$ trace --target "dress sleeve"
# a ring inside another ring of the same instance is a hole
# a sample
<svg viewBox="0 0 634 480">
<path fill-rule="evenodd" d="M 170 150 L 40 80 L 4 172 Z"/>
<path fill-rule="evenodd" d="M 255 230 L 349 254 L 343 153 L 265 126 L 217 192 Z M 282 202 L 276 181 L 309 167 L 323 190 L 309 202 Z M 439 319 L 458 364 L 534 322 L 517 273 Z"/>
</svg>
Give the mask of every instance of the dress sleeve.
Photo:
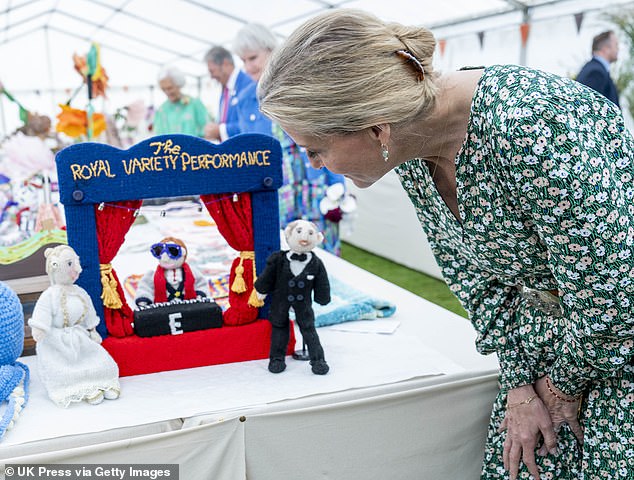
<svg viewBox="0 0 634 480">
<path fill-rule="evenodd" d="M 192 101 L 194 105 L 194 120 L 196 132 L 196 136 L 203 137 L 204 135 L 204 128 L 207 123 L 211 118 L 204 104 L 198 99 L 193 98 Z"/>
<path fill-rule="evenodd" d="M 147 271 L 140 280 L 137 288 L 135 298 L 135 303 L 137 300 L 144 299 L 149 300 L 150 304 L 154 302 L 154 271 Z"/>
<path fill-rule="evenodd" d="M 199 268 L 194 265 L 190 264 L 190 268 L 194 277 L 194 282 L 195 282 L 194 286 L 196 293 L 205 297 L 209 296 L 209 288 L 208 281 L 207 277 L 203 274 Z"/>
<path fill-rule="evenodd" d="M 52 304 L 53 300 L 52 289 L 48 287 L 39 297 L 34 307 L 31 318 L 28 320 L 28 324 L 31 328 L 35 328 L 47 332 L 50 330 L 53 322 L 53 317 L 54 313 Z"/>
<path fill-rule="evenodd" d="M 168 131 L 166 119 L 166 113 L 164 109 L 164 105 L 161 105 L 156 111 L 154 115 L 153 124 L 153 131 L 155 135 L 170 133 Z"/>
<path fill-rule="evenodd" d="M 519 317 L 517 311 L 521 299 L 516 287 L 505 285 L 498 281 L 494 275 L 483 271 L 463 256 L 459 249 L 443 246 L 441 252 L 435 255 L 437 262 L 449 287 L 459 300 L 466 311 L 477 333 L 476 348 L 482 354 L 496 353 L 500 366 L 500 382 L 503 389 L 508 390 L 522 385 L 534 383 L 537 377 L 521 346 Z"/>
<path fill-rule="evenodd" d="M 633 172 L 634 140 L 624 126 L 622 116 L 610 102 L 590 102 L 584 116 L 554 115 L 549 124 L 535 130 L 540 124 L 532 124 L 532 133 L 525 127 L 516 129 L 513 137 L 520 147 L 511 167 L 518 181 L 515 188 L 521 204 L 534 223 L 535 230 L 546 247 L 551 271 L 558 284 L 565 325 L 563 340 L 556 346 L 556 359 L 549 372 L 554 384 L 568 395 L 580 395 L 589 380 L 617 375 L 632 359 L 634 352 L 634 318 L 632 302 L 634 298 L 634 189 Z"/>
<path fill-rule="evenodd" d="M 92 300 L 86 291 L 82 288 L 78 286 L 79 294 L 83 299 L 87 308 L 87 312 L 83 323 L 86 329 L 92 329 L 97 327 L 100 323 L 100 319 L 96 312 L 95 308 L 93 304 Z"/>
</svg>

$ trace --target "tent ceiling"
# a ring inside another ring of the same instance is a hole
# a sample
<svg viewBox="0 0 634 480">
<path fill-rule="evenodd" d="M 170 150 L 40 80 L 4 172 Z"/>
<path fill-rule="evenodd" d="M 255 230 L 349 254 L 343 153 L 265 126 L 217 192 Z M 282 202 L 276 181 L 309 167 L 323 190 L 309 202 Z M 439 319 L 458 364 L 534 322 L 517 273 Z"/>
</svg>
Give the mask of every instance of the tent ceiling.
<svg viewBox="0 0 634 480">
<path fill-rule="evenodd" d="M 388 2 L 372 0 L 242 0 L 236 1 L 192 0 L 0 0 L 0 61 L 3 66 L 0 79 L 15 91 L 34 89 L 69 89 L 76 84 L 78 78 L 72 67 L 72 53 L 85 54 L 93 41 L 101 45 L 103 63 L 113 86 L 147 85 L 154 83 L 158 69 L 165 65 L 176 65 L 192 77 L 202 78 L 207 75 L 202 59 L 207 49 L 214 44 L 229 46 L 234 35 L 243 24 L 254 21 L 267 25 L 282 37 L 287 35 L 304 20 L 326 9 L 342 7 L 361 8 L 372 12 L 383 18 L 408 23 L 423 23 L 431 27 L 449 25 L 481 17 L 522 10 L 554 2 L 550 0 L 456 0 L 440 2 L 436 0 L 392 0 Z"/>
</svg>

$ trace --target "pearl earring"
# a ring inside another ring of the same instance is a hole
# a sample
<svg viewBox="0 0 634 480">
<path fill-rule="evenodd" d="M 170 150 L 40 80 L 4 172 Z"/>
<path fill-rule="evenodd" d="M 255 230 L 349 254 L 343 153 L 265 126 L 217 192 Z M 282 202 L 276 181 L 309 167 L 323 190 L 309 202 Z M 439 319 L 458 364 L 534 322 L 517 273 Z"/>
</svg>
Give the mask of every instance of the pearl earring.
<svg viewBox="0 0 634 480">
<path fill-rule="evenodd" d="M 389 155 L 388 146 L 385 144 L 381 144 L 382 154 L 384 160 L 386 163 L 389 159 Z"/>
</svg>

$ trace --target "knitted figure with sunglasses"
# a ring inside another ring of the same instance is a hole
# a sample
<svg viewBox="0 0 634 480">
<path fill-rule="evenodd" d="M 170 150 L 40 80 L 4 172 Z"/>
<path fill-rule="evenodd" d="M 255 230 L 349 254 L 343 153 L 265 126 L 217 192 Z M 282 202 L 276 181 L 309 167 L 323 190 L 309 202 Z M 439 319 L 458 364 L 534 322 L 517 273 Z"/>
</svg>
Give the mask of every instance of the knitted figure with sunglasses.
<svg viewBox="0 0 634 480">
<path fill-rule="evenodd" d="M 280 373 L 286 369 L 285 354 L 289 342 L 290 330 L 289 311 L 292 307 L 303 338 L 308 348 L 312 373 L 324 376 L 329 370 L 329 366 L 326 362 L 323 348 L 316 330 L 312 301 L 324 306 L 330 302 L 330 286 L 326 270 L 322 261 L 311 251 L 322 242 L 324 237 L 314 223 L 304 220 L 295 220 L 287 225 L 284 231 L 289 250 L 281 250 L 273 253 L 268 257 L 266 266 L 255 282 L 254 287 L 259 299 L 263 300 L 269 293 L 272 297 L 268 320 L 272 323 L 269 369 L 271 373 Z"/>
<path fill-rule="evenodd" d="M 201 298 L 207 296 L 208 286 L 206 278 L 196 267 L 187 263 L 187 249 L 183 241 L 174 237 L 166 237 L 159 242 L 151 246 L 150 251 L 159 262 L 155 271 L 149 271 L 142 277 L 137 290 L 135 300 L 136 305 L 140 307 L 154 303 L 158 303 Z"/>
</svg>

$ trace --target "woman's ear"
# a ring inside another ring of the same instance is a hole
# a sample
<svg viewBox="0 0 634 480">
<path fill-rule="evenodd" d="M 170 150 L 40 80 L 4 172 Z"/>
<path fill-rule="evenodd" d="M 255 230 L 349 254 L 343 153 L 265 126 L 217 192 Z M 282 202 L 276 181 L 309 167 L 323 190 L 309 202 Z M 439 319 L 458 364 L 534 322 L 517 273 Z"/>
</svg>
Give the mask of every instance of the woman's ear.
<svg viewBox="0 0 634 480">
<path fill-rule="evenodd" d="M 389 141 L 391 132 L 390 125 L 391 124 L 386 123 L 380 124 L 370 127 L 369 132 L 372 138 L 378 141 L 382 144 L 387 145 Z"/>
</svg>

